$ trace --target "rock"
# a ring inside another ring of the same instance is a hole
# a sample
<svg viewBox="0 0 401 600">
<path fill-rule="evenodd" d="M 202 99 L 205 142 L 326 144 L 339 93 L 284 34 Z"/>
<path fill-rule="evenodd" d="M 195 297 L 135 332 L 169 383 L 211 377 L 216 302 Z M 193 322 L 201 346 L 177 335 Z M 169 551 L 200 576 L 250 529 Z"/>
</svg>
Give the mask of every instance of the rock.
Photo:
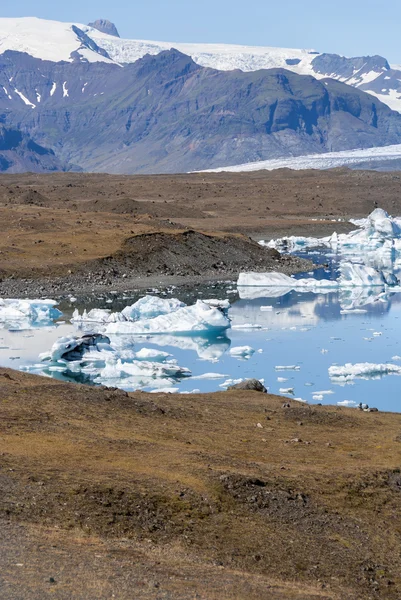
<svg viewBox="0 0 401 600">
<path fill-rule="evenodd" d="M 261 382 L 256 379 L 250 379 L 228 387 L 226 391 L 233 390 L 245 390 L 256 391 L 264 393 L 267 393 L 267 389 L 265 387 Z"/>
<path fill-rule="evenodd" d="M 120 37 L 119 33 L 116 27 L 113 23 L 106 19 L 99 19 L 95 21 L 88 24 L 88 26 L 92 27 L 103 33 L 116 37 Z"/>
</svg>

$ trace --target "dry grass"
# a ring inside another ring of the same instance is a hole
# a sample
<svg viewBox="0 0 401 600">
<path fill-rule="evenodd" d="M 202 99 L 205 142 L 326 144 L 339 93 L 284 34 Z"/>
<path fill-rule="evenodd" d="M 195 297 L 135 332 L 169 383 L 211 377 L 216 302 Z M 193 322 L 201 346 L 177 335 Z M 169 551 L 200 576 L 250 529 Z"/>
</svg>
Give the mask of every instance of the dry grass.
<svg viewBox="0 0 401 600">
<path fill-rule="evenodd" d="M 109 597 L 107 580 L 97 575 L 98 595 L 92 590 L 90 559 L 84 540 L 119 549 L 117 564 L 106 560 L 106 573 L 128 562 L 131 549 L 141 553 L 141 570 L 154 576 L 155 569 L 166 594 L 138 592 L 137 598 L 259 598 L 399 598 L 401 587 L 400 558 L 401 445 L 396 439 L 401 430 L 401 415 L 366 413 L 344 408 L 308 407 L 294 403 L 290 409 L 283 409 L 281 398 L 256 393 L 228 392 L 187 397 L 159 394 L 129 394 L 60 383 L 5 370 L 0 371 L 0 460 L 4 477 L 0 477 L 2 488 L 1 512 L 12 524 L 23 523 L 35 554 L 39 542 L 48 543 L 45 527 L 63 537 L 62 545 L 72 546 L 88 579 L 85 598 Z M 177 574 L 172 585 L 168 574 L 172 568 Z M 163 556 L 156 569 L 153 554 Z M 126 577 L 137 577 L 132 564 Z"/>
</svg>

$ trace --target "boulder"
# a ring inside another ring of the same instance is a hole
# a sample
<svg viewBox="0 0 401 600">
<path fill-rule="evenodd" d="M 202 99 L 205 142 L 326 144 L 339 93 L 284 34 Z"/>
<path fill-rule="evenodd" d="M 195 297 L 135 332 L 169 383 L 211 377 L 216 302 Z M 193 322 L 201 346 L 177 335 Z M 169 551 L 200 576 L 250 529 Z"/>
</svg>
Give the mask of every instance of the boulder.
<svg viewBox="0 0 401 600">
<path fill-rule="evenodd" d="M 245 390 L 256 391 L 264 393 L 267 393 L 267 390 L 263 384 L 259 380 L 255 379 L 249 379 L 236 384 L 231 386 L 226 389 L 228 390 Z"/>
</svg>

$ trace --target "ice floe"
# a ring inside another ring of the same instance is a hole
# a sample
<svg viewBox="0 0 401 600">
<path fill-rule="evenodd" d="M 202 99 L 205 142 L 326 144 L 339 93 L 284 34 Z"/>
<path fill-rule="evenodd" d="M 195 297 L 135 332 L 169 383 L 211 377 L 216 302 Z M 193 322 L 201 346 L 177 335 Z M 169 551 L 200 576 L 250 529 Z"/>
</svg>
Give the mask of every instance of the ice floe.
<svg viewBox="0 0 401 600">
<path fill-rule="evenodd" d="M 238 347 L 234 347 L 230 348 L 229 353 L 233 357 L 246 359 L 251 357 L 255 352 L 255 351 L 252 347 L 248 346 L 240 346 Z"/>
<path fill-rule="evenodd" d="M 18 330 L 25 330 L 52 324 L 57 319 L 63 314 L 56 308 L 57 302 L 49 299 L 43 300 L 37 299 L 33 300 L 25 299 L 0 299 L 0 328 Z"/>
<path fill-rule="evenodd" d="M 395 242 L 396 247 L 400 246 L 401 234 L 401 217 L 394 218 L 390 216 L 383 209 L 377 208 L 365 219 L 351 221 L 359 228 L 349 233 L 340 234 L 334 233 L 330 236 L 319 238 L 297 236 L 293 236 L 282 238 L 268 242 L 262 241 L 261 244 L 267 246 L 290 252 L 308 248 L 331 248 L 336 249 L 340 247 L 344 249 L 348 248 L 350 249 L 355 248 L 373 250 L 383 247 L 386 241 Z"/>
<path fill-rule="evenodd" d="M 230 327 L 230 322 L 227 316 L 219 308 L 213 307 L 199 299 L 194 305 L 181 307 L 172 312 L 158 315 L 153 318 L 140 319 L 136 321 L 115 322 L 107 324 L 105 328 L 105 334 L 150 334 L 155 335 L 159 334 L 180 335 L 198 335 L 221 332 Z"/>
<path fill-rule="evenodd" d="M 329 375 L 333 383 L 346 383 L 351 382 L 355 379 L 378 379 L 386 375 L 401 375 L 401 366 L 388 363 L 380 364 L 366 363 L 358 363 L 354 364 L 348 363 L 343 366 L 334 365 L 328 368 Z"/>
<path fill-rule="evenodd" d="M 334 281 L 324 280 L 318 280 L 312 277 L 308 278 L 297 279 L 281 273 L 275 272 L 268 272 L 264 273 L 256 272 L 243 272 L 238 276 L 237 286 L 242 287 L 284 288 L 288 290 L 305 288 L 312 289 L 325 289 L 336 288 L 338 287 L 338 283 Z"/>
</svg>

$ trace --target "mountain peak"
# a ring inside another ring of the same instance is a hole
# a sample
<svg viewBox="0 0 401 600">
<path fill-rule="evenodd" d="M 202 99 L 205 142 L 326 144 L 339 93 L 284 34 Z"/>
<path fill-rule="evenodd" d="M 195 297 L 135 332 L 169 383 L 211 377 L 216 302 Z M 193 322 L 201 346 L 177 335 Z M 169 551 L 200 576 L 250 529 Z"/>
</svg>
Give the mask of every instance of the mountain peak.
<svg viewBox="0 0 401 600">
<path fill-rule="evenodd" d="M 116 27 L 113 23 L 106 19 L 99 19 L 95 21 L 88 24 L 88 26 L 89 26 L 96 29 L 101 32 L 115 37 L 120 37 L 119 33 Z"/>
</svg>

